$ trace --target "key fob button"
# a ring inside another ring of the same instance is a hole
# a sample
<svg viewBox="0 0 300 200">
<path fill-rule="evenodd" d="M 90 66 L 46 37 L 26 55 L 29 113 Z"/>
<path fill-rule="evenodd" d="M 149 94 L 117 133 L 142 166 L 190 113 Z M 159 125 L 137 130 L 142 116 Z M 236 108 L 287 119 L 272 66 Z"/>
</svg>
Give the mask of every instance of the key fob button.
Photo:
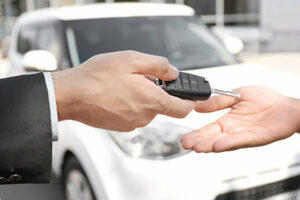
<svg viewBox="0 0 300 200">
<path fill-rule="evenodd" d="M 166 82 L 166 86 L 170 88 L 175 88 L 175 81 L 169 81 L 171 82 Z"/>
<path fill-rule="evenodd" d="M 179 76 L 175 81 L 175 88 L 179 89 L 183 89 L 182 88 L 181 78 Z"/>
<path fill-rule="evenodd" d="M 207 84 L 207 83 L 203 77 L 197 77 L 197 79 L 198 87 L 201 88 Z"/>
<path fill-rule="evenodd" d="M 186 89 L 190 90 L 191 89 L 188 77 L 188 75 L 184 73 L 181 73 L 181 77 L 183 85 L 183 88 Z"/>
<path fill-rule="evenodd" d="M 189 74 L 189 78 L 191 87 L 193 91 L 198 91 L 198 88 L 197 77 L 193 75 Z"/>
</svg>

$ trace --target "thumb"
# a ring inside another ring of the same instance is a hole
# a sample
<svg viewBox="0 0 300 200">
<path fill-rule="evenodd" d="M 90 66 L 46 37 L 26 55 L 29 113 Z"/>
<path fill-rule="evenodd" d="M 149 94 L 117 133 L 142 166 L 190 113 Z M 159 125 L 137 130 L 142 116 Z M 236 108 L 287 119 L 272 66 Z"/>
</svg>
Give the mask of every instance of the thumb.
<svg viewBox="0 0 300 200">
<path fill-rule="evenodd" d="M 136 59 L 133 67 L 134 73 L 142 74 L 147 75 L 151 75 L 158 78 L 166 81 L 170 81 L 174 80 L 179 76 L 179 72 L 176 67 L 173 66 L 169 64 L 168 60 L 164 57 L 146 54 L 140 53 L 139 59 Z"/>
</svg>

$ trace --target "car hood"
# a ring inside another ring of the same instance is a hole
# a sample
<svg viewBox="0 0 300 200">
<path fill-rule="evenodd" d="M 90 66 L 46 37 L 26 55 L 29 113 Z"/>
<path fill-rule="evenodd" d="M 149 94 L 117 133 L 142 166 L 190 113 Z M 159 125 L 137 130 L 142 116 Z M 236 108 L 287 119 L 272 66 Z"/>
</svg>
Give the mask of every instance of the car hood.
<svg viewBox="0 0 300 200">
<path fill-rule="evenodd" d="M 206 77 L 210 82 L 213 87 L 221 89 L 232 89 L 248 85 L 261 85 L 269 87 L 274 89 L 285 95 L 297 97 L 300 97 L 300 95 L 298 91 L 294 89 L 296 83 L 299 83 L 299 76 L 291 75 L 286 72 L 281 71 L 273 69 L 272 68 L 252 63 L 243 63 L 240 64 L 225 66 L 192 70 L 187 70 L 187 72 Z"/>
</svg>

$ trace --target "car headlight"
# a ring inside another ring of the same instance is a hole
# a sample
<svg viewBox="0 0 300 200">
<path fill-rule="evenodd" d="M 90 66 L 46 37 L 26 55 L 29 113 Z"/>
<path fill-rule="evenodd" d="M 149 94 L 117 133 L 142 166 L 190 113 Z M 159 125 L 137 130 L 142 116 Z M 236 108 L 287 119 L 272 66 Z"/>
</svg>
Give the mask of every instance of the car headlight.
<svg viewBox="0 0 300 200">
<path fill-rule="evenodd" d="M 146 127 L 139 128 L 129 133 L 114 132 L 110 132 L 110 134 L 119 147 L 127 154 L 132 157 L 139 158 L 153 159 L 158 160 L 167 159 L 178 156 L 179 156 L 191 151 L 184 150 L 181 145 L 180 140 L 181 136 L 193 130 L 187 127 L 177 125 L 168 123 L 154 123 L 156 124 L 151 124 Z"/>
</svg>

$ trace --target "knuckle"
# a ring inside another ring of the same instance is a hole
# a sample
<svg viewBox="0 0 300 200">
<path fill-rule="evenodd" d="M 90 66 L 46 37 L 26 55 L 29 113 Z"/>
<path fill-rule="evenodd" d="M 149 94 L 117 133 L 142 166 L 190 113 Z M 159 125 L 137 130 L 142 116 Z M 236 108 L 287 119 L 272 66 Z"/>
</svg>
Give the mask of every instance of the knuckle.
<svg viewBox="0 0 300 200">
<path fill-rule="evenodd" d="M 135 126 L 140 127 L 144 127 L 148 125 L 156 115 L 157 114 L 152 114 L 148 116 L 143 119 L 144 120 L 139 121 L 137 125 Z"/>
<path fill-rule="evenodd" d="M 185 111 L 184 111 L 179 108 L 174 108 L 172 111 L 173 114 L 174 112 L 174 117 L 177 118 L 184 118 L 190 113 Z M 170 112 L 170 107 L 169 110 Z"/>
<path fill-rule="evenodd" d="M 200 147 L 197 145 L 194 147 L 193 146 L 193 150 L 197 153 L 201 153 L 202 152 Z"/>
<path fill-rule="evenodd" d="M 137 51 L 131 50 L 127 50 L 122 52 L 122 57 L 127 60 L 125 61 L 132 66 L 138 66 L 143 65 L 143 61 L 142 63 L 143 57 L 142 58 L 141 53 Z"/>
<path fill-rule="evenodd" d="M 159 57 L 158 64 L 159 62 L 160 68 L 160 72 L 164 74 L 168 72 L 169 70 L 169 63 L 167 58 L 163 57 Z"/>
<path fill-rule="evenodd" d="M 166 114 L 170 113 L 171 108 L 169 106 L 167 101 L 164 100 L 160 100 L 158 106 L 159 104 L 159 113 L 162 114 Z"/>
<path fill-rule="evenodd" d="M 217 153 L 222 151 L 221 150 L 219 147 L 219 146 L 213 145 L 212 150 L 212 151 Z"/>
<path fill-rule="evenodd" d="M 188 114 L 188 112 L 181 112 L 178 114 L 178 118 L 185 118 Z"/>
<path fill-rule="evenodd" d="M 161 64 L 166 65 L 170 64 L 169 63 L 167 58 L 165 57 L 160 57 L 160 60 Z"/>
<path fill-rule="evenodd" d="M 137 126 L 138 127 L 143 127 L 149 124 L 151 122 L 149 121 L 142 121 L 138 123 Z"/>
<path fill-rule="evenodd" d="M 139 52 L 132 50 L 126 50 L 124 51 L 123 52 L 124 56 L 126 56 L 127 58 L 127 56 L 131 57 L 135 57 L 139 55 Z"/>
<path fill-rule="evenodd" d="M 96 62 L 98 59 L 100 55 L 95 55 L 91 57 L 85 62 L 91 63 Z"/>
<path fill-rule="evenodd" d="M 129 126 L 125 128 L 121 131 L 124 132 L 130 132 L 135 130 L 137 128 L 134 126 Z"/>
</svg>

